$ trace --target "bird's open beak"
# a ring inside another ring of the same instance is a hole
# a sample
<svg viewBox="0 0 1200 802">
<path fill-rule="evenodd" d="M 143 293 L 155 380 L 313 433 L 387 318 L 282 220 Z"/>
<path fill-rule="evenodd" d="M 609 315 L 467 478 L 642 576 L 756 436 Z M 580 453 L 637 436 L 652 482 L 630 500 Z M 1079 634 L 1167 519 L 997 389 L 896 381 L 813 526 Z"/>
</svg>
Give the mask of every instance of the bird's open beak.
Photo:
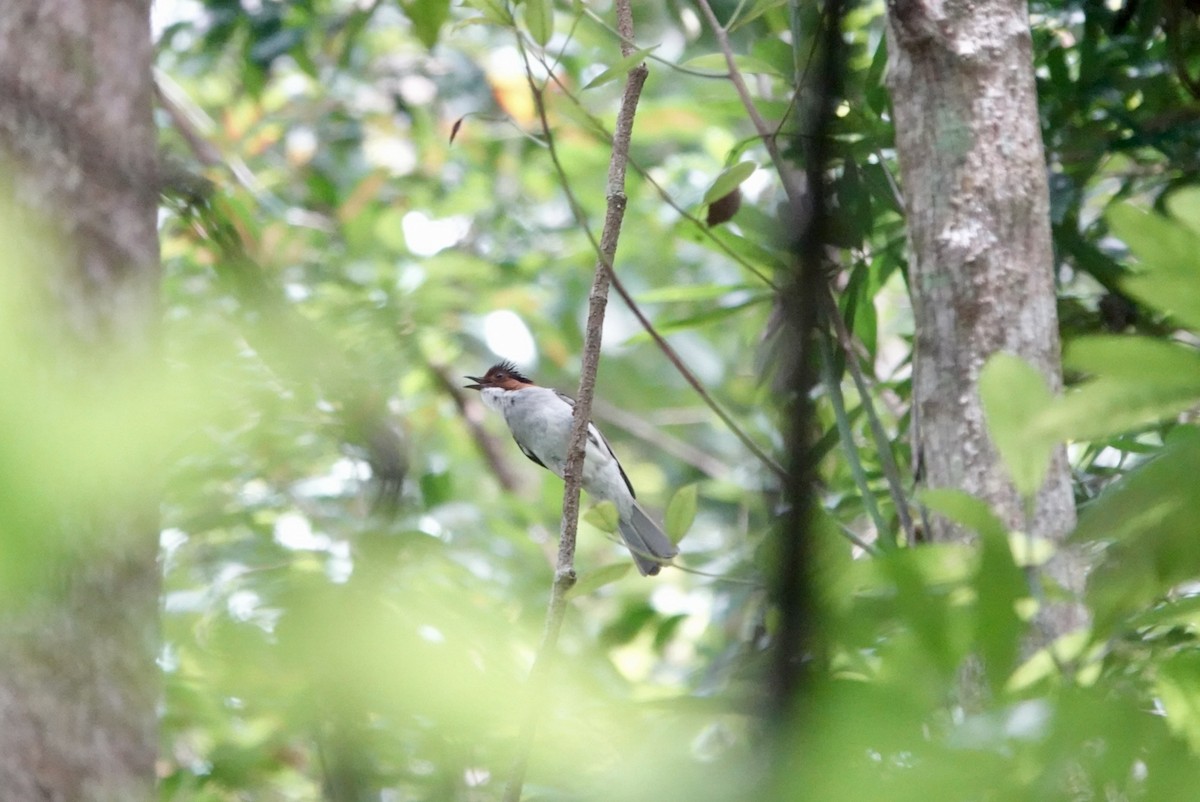
<svg viewBox="0 0 1200 802">
<path fill-rule="evenodd" d="M 465 389 L 483 390 L 483 385 L 480 383 L 484 380 L 480 377 L 464 376 L 476 383 L 470 384 L 465 386 Z"/>
</svg>

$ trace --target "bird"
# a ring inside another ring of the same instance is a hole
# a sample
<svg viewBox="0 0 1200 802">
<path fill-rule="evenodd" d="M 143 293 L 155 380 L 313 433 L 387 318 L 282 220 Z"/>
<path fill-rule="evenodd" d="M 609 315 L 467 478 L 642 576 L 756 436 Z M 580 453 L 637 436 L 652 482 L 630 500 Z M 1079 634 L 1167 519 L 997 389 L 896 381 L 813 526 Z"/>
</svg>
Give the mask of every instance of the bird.
<svg viewBox="0 0 1200 802">
<path fill-rule="evenodd" d="M 492 365 L 482 377 L 466 376 L 472 383 L 465 388 L 479 391 L 484 405 L 502 414 L 517 445 L 526 457 L 562 478 L 567 460 L 567 448 L 573 421 L 574 399 L 558 391 L 538 385 L 526 376 L 509 360 Z M 593 423 L 589 422 L 583 471 L 582 486 L 593 499 L 612 502 L 617 510 L 621 537 L 631 552 L 637 568 L 643 576 L 654 575 L 678 553 L 678 549 L 637 502 L 633 487 L 607 441 Z"/>
</svg>

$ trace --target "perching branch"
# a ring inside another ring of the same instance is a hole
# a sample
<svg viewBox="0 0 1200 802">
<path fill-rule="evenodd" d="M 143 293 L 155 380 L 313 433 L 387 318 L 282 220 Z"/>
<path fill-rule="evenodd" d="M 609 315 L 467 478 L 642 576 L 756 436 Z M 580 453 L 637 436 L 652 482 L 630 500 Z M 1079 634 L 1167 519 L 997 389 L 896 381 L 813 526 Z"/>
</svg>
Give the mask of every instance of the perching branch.
<svg viewBox="0 0 1200 802">
<path fill-rule="evenodd" d="M 575 583 L 574 558 L 586 438 L 598 364 L 610 278 L 626 204 L 625 176 L 635 112 L 648 71 L 643 63 L 628 72 L 613 138 L 607 187 L 607 206 L 589 303 L 579 389 L 575 399 L 573 423 L 564 473 L 564 491 L 560 538 L 554 580 L 542 638 L 529 679 L 530 689 L 542 686 L 549 669 L 566 609 L 566 593 Z M 504 802 L 519 802 L 541 709 L 532 705 L 521 731 L 518 749 L 504 793 Z M 546 114 L 543 95 L 535 81 L 526 58 L 526 75 L 552 158 L 561 176 L 562 170 Z M 622 36 L 622 58 L 634 53 L 631 0 L 619 0 L 616 4 L 618 27 Z M 579 215 L 581 210 L 568 192 L 573 210 Z"/>
</svg>

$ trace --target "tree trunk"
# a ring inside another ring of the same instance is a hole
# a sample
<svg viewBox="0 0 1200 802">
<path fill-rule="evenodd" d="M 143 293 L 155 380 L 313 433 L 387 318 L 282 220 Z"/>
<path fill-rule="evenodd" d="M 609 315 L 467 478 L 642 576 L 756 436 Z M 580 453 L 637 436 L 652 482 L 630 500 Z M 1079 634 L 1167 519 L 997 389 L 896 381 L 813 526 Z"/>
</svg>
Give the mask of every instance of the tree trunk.
<svg viewBox="0 0 1200 802">
<path fill-rule="evenodd" d="M 1039 123 L 1028 18 L 1024 0 L 893 0 L 888 5 L 889 85 L 894 106 L 896 141 L 906 205 L 910 250 L 909 281 L 916 323 L 913 407 L 917 446 L 927 486 L 962 489 L 988 502 L 1009 527 L 1061 542 L 1075 524 L 1073 496 L 1065 453 L 1060 447 L 1028 520 L 1021 500 L 989 440 L 977 386 L 982 367 L 991 355 L 1002 350 L 1019 356 L 1038 368 L 1055 391 L 1061 388 L 1060 346 L 1055 301 L 1047 174 Z M 1049 606 L 1039 620 L 1042 642 L 1086 623 L 1080 605 Z M 1086 569 L 1078 558 L 1063 550 L 1048 569 L 1051 576 L 1078 595 L 1082 590 Z M 931 520 L 932 540 L 963 540 L 967 535 L 943 519 Z"/>
<path fill-rule="evenodd" d="M 103 445 L 85 433 L 73 440 L 63 432 L 91 432 L 87 414 L 54 418 L 48 410 L 85 409 L 76 399 L 107 390 L 118 372 L 155 361 L 158 278 L 155 155 L 148 0 L 5 0 L 0 6 L 0 261 L 5 280 L 4 310 L 0 310 L 0 374 L 5 410 L 26 413 L 27 430 L 9 429 L 27 449 L 0 449 L 0 549 L 4 554 L 0 607 L 0 796 L 7 802 L 43 801 L 150 800 L 154 795 L 156 741 L 157 517 L 153 486 L 132 488 L 127 476 L 96 475 L 96 451 L 120 452 L 129 442 L 124 431 L 101 431 Z"/>
</svg>

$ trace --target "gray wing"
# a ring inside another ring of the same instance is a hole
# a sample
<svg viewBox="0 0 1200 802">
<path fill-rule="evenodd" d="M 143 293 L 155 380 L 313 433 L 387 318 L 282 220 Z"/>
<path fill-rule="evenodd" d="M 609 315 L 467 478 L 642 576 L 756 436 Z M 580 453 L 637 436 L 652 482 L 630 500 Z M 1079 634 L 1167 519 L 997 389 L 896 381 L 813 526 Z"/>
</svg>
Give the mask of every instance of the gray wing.
<svg viewBox="0 0 1200 802">
<path fill-rule="evenodd" d="M 588 438 L 595 447 L 602 448 L 607 451 L 617 464 L 620 475 L 632 497 L 636 499 L 636 495 L 632 485 L 610 445 L 593 423 L 589 421 L 588 430 Z M 574 399 L 559 391 L 555 390 L 556 395 L 574 409 L 575 403 Z M 530 458 L 537 461 L 535 457 L 526 453 Z"/>
</svg>

